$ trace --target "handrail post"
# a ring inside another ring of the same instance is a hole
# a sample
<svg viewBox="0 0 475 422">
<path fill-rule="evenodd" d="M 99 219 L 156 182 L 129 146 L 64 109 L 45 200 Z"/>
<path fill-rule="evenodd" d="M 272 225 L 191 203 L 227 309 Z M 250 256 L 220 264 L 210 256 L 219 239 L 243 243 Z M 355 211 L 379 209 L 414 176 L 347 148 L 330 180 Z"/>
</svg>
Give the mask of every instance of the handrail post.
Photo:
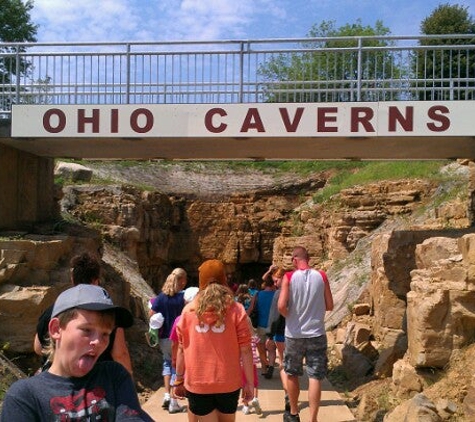
<svg viewBox="0 0 475 422">
<path fill-rule="evenodd" d="M 16 61 L 15 66 L 16 86 L 16 94 L 15 96 L 16 100 L 16 104 L 20 104 L 20 53 L 19 55 L 20 50 L 19 46 L 16 46 Z"/>
<path fill-rule="evenodd" d="M 239 67 L 239 92 L 238 96 L 239 100 L 239 103 L 243 103 L 243 93 L 244 87 L 243 89 L 244 79 L 243 75 L 244 71 L 244 42 L 240 42 Z"/>
<path fill-rule="evenodd" d="M 131 67 L 130 58 L 131 47 L 130 43 L 127 43 L 126 46 L 126 97 L 126 104 L 130 104 L 130 94 L 131 96 L 130 89 L 131 82 L 130 77 L 130 65 Z"/>
<path fill-rule="evenodd" d="M 362 39 L 360 36 L 358 39 L 358 47 L 357 68 L 357 102 L 361 101 L 362 80 Z"/>
</svg>

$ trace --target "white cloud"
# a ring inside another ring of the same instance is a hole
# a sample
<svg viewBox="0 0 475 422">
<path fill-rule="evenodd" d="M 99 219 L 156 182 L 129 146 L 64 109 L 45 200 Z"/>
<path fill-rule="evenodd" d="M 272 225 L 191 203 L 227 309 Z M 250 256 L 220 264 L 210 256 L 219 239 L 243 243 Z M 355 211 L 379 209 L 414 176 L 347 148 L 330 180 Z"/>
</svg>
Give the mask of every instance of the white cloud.
<svg viewBox="0 0 475 422">
<path fill-rule="evenodd" d="M 130 1 L 124 0 L 89 0 L 73 1 L 51 0 L 35 0 L 34 7 L 32 11 L 32 20 L 40 25 L 39 32 L 39 41 L 70 41 L 74 42 L 87 41 L 123 40 L 128 39 L 140 20 L 135 9 L 130 7 Z"/>
<path fill-rule="evenodd" d="M 40 24 L 39 41 L 97 41 L 204 40 L 227 39 L 242 37 L 246 38 L 262 17 L 277 20 L 285 17 L 285 9 L 281 5 L 285 0 L 166 0 L 159 1 L 133 0 L 87 0 L 75 1 L 53 0 L 35 0 L 32 18 L 34 22 Z"/>
<path fill-rule="evenodd" d="M 38 36 L 38 41 L 68 41 L 72 42 L 91 41 L 158 41 L 181 40 L 212 40 L 304 37 L 313 24 L 318 24 L 323 21 L 335 20 L 338 26 L 354 22 L 360 17 L 364 25 L 374 25 L 378 18 L 396 35 L 416 35 L 419 29 L 420 21 L 431 13 L 441 0 L 399 0 L 398 11 L 394 14 L 394 6 L 392 2 L 369 0 L 35 0 L 32 15 L 33 22 L 40 25 Z M 469 5 L 474 0 L 446 0 L 451 4 Z M 473 15 L 475 11 L 472 4 L 469 12 Z"/>
</svg>

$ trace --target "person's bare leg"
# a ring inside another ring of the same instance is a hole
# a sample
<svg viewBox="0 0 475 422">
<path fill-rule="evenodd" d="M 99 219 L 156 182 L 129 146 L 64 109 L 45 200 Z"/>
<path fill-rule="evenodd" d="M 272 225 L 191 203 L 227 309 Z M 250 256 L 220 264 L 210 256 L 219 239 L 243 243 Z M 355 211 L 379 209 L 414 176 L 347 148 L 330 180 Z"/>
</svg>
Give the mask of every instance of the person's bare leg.
<svg viewBox="0 0 475 422">
<path fill-rule="evenodd" d="M 287 381 L 287 375 L 284 370 L 283 368 L 279 368 L 281 382 L 284 390 L 285 394 L 288 394 Z"/>
<path fill-rule="evenodd" d="M 236 418 L 236 414 L 235 413 L 231 414 L 225 414 L 218 411 L 218 421 L 221 422 L 234 422 Z"/>
<path fill-rule="evenodd" d="M 170 386 L 171 376 L 167 375 L 163 376 L 164 383 L 164 387 L 165 393 L 166 393 L 170 394 L 170 390 L 171 390 Z"/>
<path fill-rule="evenodd" d="M 272 340 L 266 342 L 266 346 L 268 358 L 268 365 L 270 366 L 274 366 L 276 359 L 276 345 L 274 341 Z"/>
<path fill-rule="evenodd" d="M 257 344 L 257 348 L 261 364 L 261 372 L 262 374 L 266 373 L 268 362 L 267 356 L 265 343 L 260 342 Z"/>
<path fill-rule="evenodd" d="M 202 422 L 235 422 L 236 417 L 236 413 L 229 414 L 225 414 L 220 412 L 216 410 L 213 410 L 212 412 L 204 416 L 199 416 L 199 421 Z"/>
<path fill-rule="evenodd" d="M 294 415 L 299 412 L 298 405 L 298 400 L 300 392 L 299 380 L 298 376 L 286 374 L 287 391 L 288 393 L 290 405 L 290 413 Z"/>
<path fill-rule="evenodd" d="M 309 402 L 310 418 L 310 422 L 317 422 L 318 413 L 321 399 L 322 388 L 321 387 L 321 381 L 313 378 L 309 378 L 308 398 Z"/>
<path fill-rule="evenodd" d="M 285 391 L 286 394 L 287 392 L 287 376 L 284 370 L 283 369 L 283 359 L 285 347 L 285 343 L 283 342 L 276 342 L 277 354 L 277 355 L 279 362 L 279 369 L 282 385 Z"/>
<path fill-rule="evenodd" d="M 218 412 L 217 410 L 213 410 L 213 411 L 206 415 L 202 416 L 198 416 L 200 422 L 217 422 L 221 421 L 219 419 Z"/>
<path fill-rule="evenodd" d="M 188 406 L 187 414 L 188 416 L 188 422 L 197 422 L 199 421 L 199 417 L 193 413 L 191 411 Z"/>
<path fill-rule="evenodd" d="M 286 403 L 288 399 L 287 379 L 287 375 L 284 370 L 283 361 L 285 347 L 285 343 L 283 342 L 276 342 L 277 354 L 277 355 L 279 362 L 279 373 L 284 392 L 284 399 Z M 286 400 L 285 396 L 287 396 Z"/>
</svg>

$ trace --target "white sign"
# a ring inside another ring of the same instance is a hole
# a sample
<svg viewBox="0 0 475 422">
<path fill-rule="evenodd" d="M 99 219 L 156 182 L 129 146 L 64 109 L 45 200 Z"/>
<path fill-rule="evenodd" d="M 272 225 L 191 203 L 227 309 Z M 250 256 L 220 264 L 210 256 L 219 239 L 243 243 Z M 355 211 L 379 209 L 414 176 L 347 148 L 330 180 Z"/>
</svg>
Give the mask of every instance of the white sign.
<svg viewBox="0 0 475 422">
<path fill-rule="evenodd" d="M 400 102 L 304 103 L 203 104 L 153 105 L 13 105 L 11 137 L 49 137 L 115 137 L 140 138 L 181 137 L 194 138 L 207 137 L 245 138 L 250 137 L 373 137 L 386 136 L 394 137 L 405 136 L 475 136 L 475 101 L 455 101 L 433 102 L 419 101 Z"/>
</svg>

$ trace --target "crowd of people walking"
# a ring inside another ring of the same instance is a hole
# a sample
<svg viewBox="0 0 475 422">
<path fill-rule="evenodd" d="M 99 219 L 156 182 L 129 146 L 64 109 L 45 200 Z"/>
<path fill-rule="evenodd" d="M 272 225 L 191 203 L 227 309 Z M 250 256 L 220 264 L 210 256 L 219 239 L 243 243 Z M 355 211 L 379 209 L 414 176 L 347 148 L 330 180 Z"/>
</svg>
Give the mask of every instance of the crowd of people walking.
<svg viewBox="0 0 475 422">
<path fill-rule="evenodd" d="M 188 421 L 233 421 L 239 406 L 244 414 L 261 414 L 263 410 L 259 401 L 259 377 L 271 379 L 277 369 L 283 392 L 283 422 L 299 421 L 298 401 L 300 392 L 299 377 L 303 375 L 304 363 L 309 381 L 309 405 L 312 422 L 316 422 L 321 396 L 321 381 L 326 376 L 327 366 L 326 349 L 327 345 L 324 323 L 325 312 L 333 308 L 333 300 L 330 287 L 325 273 L 310 266 L 307 250 L 300 246 L 293 249 L 291 271 L 272 264 L 263 275 L 259 283 L 254 278 L 242 283 L 237 283 L 226 272 L 223 262 L 216 260 L 205 261 L 199 268 L 199 284 L 196 294 L 183 308 L 176 327 L 176 363 L 171 365 L 172 382 L 163 399 L 165 408 L 170 400 L 188 399 Z M 173 414 L 178 408 L 171 406 L 168 410 Z M 159 312 L 161 307 L 154 303 L 154 311 Z"/>
</svg>

